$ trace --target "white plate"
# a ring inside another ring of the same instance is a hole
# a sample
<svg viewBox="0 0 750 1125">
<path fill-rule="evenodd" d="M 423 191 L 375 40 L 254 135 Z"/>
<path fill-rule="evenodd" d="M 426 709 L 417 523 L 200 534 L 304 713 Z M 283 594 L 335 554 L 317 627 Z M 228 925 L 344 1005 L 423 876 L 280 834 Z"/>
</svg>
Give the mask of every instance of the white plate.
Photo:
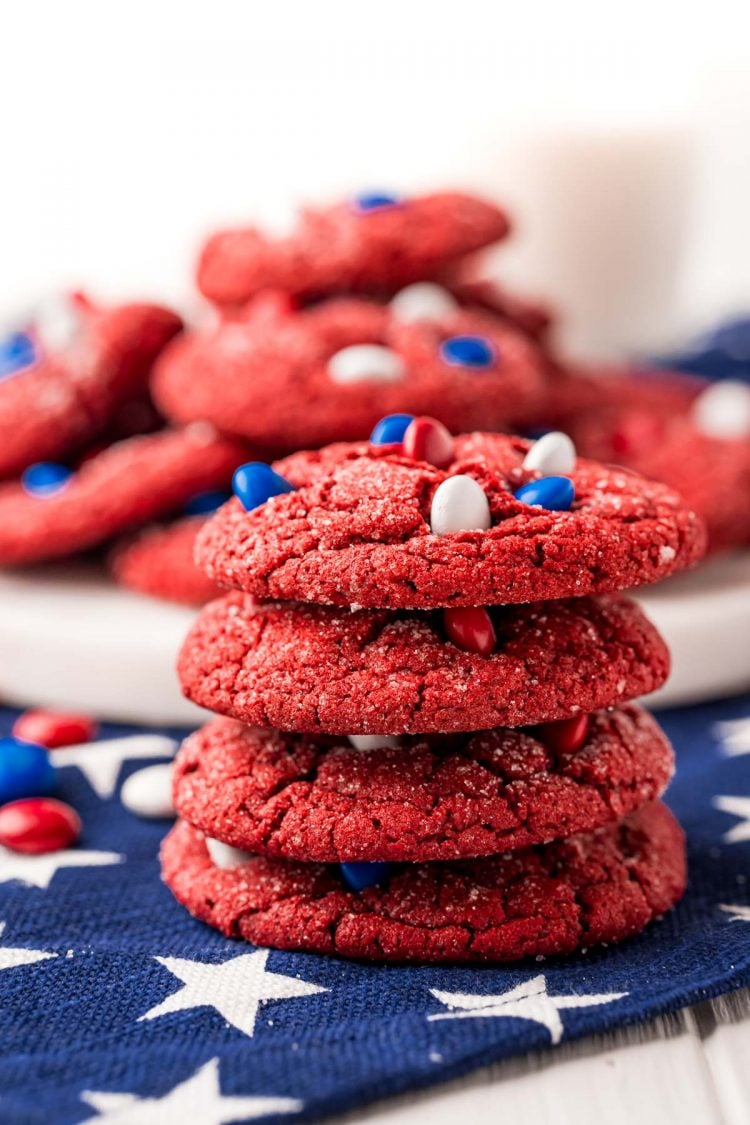
<svg viewBox="0 0 750 1125">
<path fill-rule="evenodd" d="M 182 698 L 174 671 L 177 650 L 196 612 L 143 597 L 115 586 L 103 571 L 93 566 L 61 564 L 22 573 L 0 573 L 0 699 L 9 704 L 85 710 L 101 718 L 137 723 L 195 726 L 207 714 Z M 694 702 L 750 688 L 750 553 L 720 558 L 640 595 L 639 599 L 666 638 L 673 653 L 673 673 L 667 686 L 648 700 L 655 706 Z"/>
<path fill-rule="evenodd" d="M 84 711 L 109 720 L 149 724 L 198 725 L 206 713 L 185 700 L 180 693 L 174 669 L 178 649 L 196 612 L 143 597 L 116 586 L 103 570 L 93 565 L 62 564 L 21 572 L 0 574 L 0 700 L 20 706 L 41 706 Z"/>
<path fill-rule="evenodd" d="M 658 707 L 697 702 L 737 693 L 750 688 L 750 551 L 712 559 L 695 570 L 678 576 L 637 595 L 637 599 L 669 644 L 672 655 L 672 673 L 665 687 L 647 699 L 649 705 Z"/>
</svg>

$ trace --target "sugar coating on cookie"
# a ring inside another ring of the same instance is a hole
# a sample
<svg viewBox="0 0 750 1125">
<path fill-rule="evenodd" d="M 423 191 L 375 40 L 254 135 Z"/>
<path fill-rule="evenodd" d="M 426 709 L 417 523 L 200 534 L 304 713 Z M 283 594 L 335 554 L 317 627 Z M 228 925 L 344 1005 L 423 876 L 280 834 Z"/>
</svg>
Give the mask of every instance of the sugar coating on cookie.
<svg viewBox="0 0 750 1125">
<path fill-rule="evenodd" d="M 325 604 L 412 608 L 529 602 L 602 593 L 651 583 L 696 562 L 705 549 L 705 530 L 702 521 L 673 490 L 632 473 L 581 459 L 570 474 L 575 496 L 570 510 L 552 511 L 522 503 L 514 494 L 537 475 L 522 466 L 531 443 L 505 435 L 477 433 L 456 437 L 454 463 L 443 469 L 404 456 L 391 446 L 336 444 L 319 451 L 292 455 L 274 466 L 297 490 L 247 513 L 233 500 L 211 520 L 199 537 L 196 558 L 210 576 L 222 585 L 239 587 L 261 598 L 295 599 Z M 455 476 L 469 476 L 486 493 L 492 525 L 487 529 L 435 535 L 429 523 L 434 496 L 446 481 Z"/>
<path fill-rule="evenodd" d="M 455 307 L 436 320 L 401 320 L 397 305 L 349 297 L 332 299 L 298 311 L 282 308 L 270 314 L 266 302 L 251 305 L 240 315 L 225 318 L 210 329 L 185 333 L 161 356 L 153 378 L 153 395 L 166 416 L 180 424 L 205 417 L 223 431 L 245 438 L 258 447 L 275 450 L 317 447 L 335 440 L 365 439 L 381 416 L 401 412 L 432 415 L 454 430 L 478 428 L 499 429 L 527 424 L 542 409 L 548 381 L 546 363 L 538 347 L 512 325 L 479 309 Z M 492 358 L 485 366 L 448 362 L 443 350 L 445 342 L 470 336 L 487 342 Z"/>
<path fill-rule="evenodd" d="M 62 336 L 58 315 L 54 327 L 44 319 L 39 325 L 41 338 L 34 344 L 33 362 L 0 381 L 0 478 L 20 471 L 33 462 L 59 458 L 101 433 L 124 404 L 144 393 L 153 360 L 182 327 L 177 315 L 159 306 L 134 303 L 101 310 L 90 305 L 75 305 L 69 300 L 73 331 Z M 33 323 L 30 331 L 35 339 Z"/>
<path fill-rule="evenodd" d="M 702 433 L 690 418 L 675 419 L 665 430 L 661 438 L 635 458 L 639 471 L 664 482 L 680 493 L 691 506 L 704 518 L 708 532 L 708 544 L 711 552 L 750 545 L 750 438 L 720 438 Z"/>
<path fill-rule="evenodd" d="M 701 409 L 715 401 L 712 386 L 701 392 L 702 382 L 696 378 L 656 372 L 628 379 L 597 379 L 596 383 L 600 398 L 582 406 L 570 420 L 571 431 L 580 450 L 587 455 L 620 464 L 671 487 L 706 523 L 709 552 L 729 549 L 750 543 L 750 440 L 742 431 L 741 401 L 750 398 L 750 390 L 737 401 L 718 399 L 720 412 L 734 410 L 723 434 L 705 432 L 700 423 Z"/>
<path fill-rule="evenodd" d="M 292 233 L 276 238 L 252 227 L 220 231 L 209 238 L 202 251 L 198 267 L 198 285 L 205 296 L 220 305 L 239 305 L 263 289 L 277 289 L 299 296 L 310 297 L 335 292 L 391 292 L 415 282 L 435 279 L 461 258 L 503 238 L 510 227 L 505 213 L 493 203 L 458 192 L 443 192 L 423 196 L 398 198 L 392 206 L 361 206 L 364 197 L 355 197 L 330 207 L 303 210 Z"/>
<path fill-rule="evenodd" d="M 222 592 L 194 562 L 194 550 L 198 532 L 206 521 L 206 516 L 192 516 L 178 520 L 171 524 L 150 526 L 118 543 L 110 554 L 109 566 L 117 582 L 125 587 L 152 597 L 187 605 L 201 606 Z"/>
<path fill-rule="evenodd" d="M 180 431 L 165 431 L 116 443 L 80 465 L 63 489 L 49 496 L 29 495 L 19 483 L 0 484 L 0 565 L 9 566 L 61 557 L 93 546 L 117 534 L 179 509 L 184 503 L 201 490 L 226 486 L 236 465 L 246 457 L 246 449 L 233 440 L 222 437 L 210 426 L 198 424 Z"/>
<path fill-rule="evenodd" d="M 666 912 L 684 893 L 686 878 L 684 839 L 680 827 L 666 807 L 657 802 L 595 833 L 489 858 L 448 863 L 408 864 L 395 868 L 387 882 L 356 893 L 348 890 L 336 867 L 258 857 L 227 871 L 213 864 L 202 833 L 181 820 L 165 839 L 161 853 L 163 878 L 175 896 L 195 916 L 229 936 L 264 946 L 386 961 L 510 961 L 563 954 L 624 939 L 642 930 L 650 921 Z"/>
<path fill-rule="evenodd" d="M 479 730 L 555 720 L 623 702 L 656 689 L 667 679 L 669 653 L 657 632 L 635 604 L 622 598 L 584 599 L 490 608 L 498 648 L 490 655 L 461 650 L 447 637 L 441 613 L 341 609 L 293 603 L 256 604 L 250 596 L 235 591 L 203 608 L 186 639 L 177 666 L 184 694 L 201 706 L 257 726 L 293 731 L 350 734 L 391 734 Z"/>
<path fill-rule="evenodd" d="M 560 752 L 545 743 L 542 731 L 502 728 L 471 735 L 404 738 L 398 746 L 358 751 L 346 740 L 260 730 L 229 719 L 215 719 L 184 741 L 175 763 L 175 805 L 180 816 L 210 836 L 246 851 L 308 862 L 431 861 L 496 854 L 591 830 L 627 814 L 661 794 L 672 774 L 673 756 L 668 741 L 652 717 L 634 704 L 590 715 L 587 738 L 579 749 Z"/>
</svg>

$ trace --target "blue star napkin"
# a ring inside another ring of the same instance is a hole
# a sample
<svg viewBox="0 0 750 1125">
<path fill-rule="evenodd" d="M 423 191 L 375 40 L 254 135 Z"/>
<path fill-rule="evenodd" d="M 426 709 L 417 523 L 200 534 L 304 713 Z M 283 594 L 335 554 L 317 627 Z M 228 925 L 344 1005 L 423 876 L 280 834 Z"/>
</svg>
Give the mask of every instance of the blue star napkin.
<svg viewBox="0 0 750 1125">
<path fill-rule="evenodd" d="M 30 860 L 0 853 L 0 1118 L 5 1125 L 74 1123 L 85 1119 L 141 1123 L 174 1120 L 213 1122 L 308 1120 L 355 1107 L 384 1095 L 443 1081 L 500 1058 L 614 1028 L 750 983 L 750 902 L 747 879 L 750 850 L 750 696 L 660 715 L 678 751 L 678 773 L 667 798 L 689 834 L 690 888 L 679 907 L 632 941 L 582 956 L 507 967 L 374 966 L 316 956 L 264 950 L 233 942 L 190 918 L 160 883 L 156 851 L 167 824 L 138 820 L 121 805 L 118 794 L 126 776 L 164 756 L 170 744 L 134 728 L 104 727 L 102 740 L 138 736 L 131 742 L 99 744 L 61 768 L 60 796 L 79 809 L 85 830 L 78 849 Z M 3 711 L 0 734 L 9 731 L 14 715 Z"/>
</svg>

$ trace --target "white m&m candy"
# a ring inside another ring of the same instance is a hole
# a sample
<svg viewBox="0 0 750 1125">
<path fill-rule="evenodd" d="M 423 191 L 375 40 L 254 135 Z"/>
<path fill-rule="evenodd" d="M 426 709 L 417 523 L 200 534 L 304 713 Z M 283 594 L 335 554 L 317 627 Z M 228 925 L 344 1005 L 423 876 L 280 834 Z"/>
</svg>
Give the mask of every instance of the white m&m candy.
<svg viewBox="0 0 750 1125">
<path fill-rule="evenodd" d="M 365 751 L 386 748 L 395 748 L 399 746 L 399 737 L 382 735 L 350 735 L 348 738 L 351 745 L 355 750 Z"/>
<path fill-rule="evenodd" d="M 215 866 L 224 869 L 230 869 L 241 865 L 251 859 L 253 854 L 234 847 L 213 838 L 206 837 L 205 842 L 208 852 Z"/>
<path fill-rule="evenodd" d="M 40 303 L 34 311 L 34 329 L 45 351 L 53 354 L 67 349 L 75 340 L 81 327 L 81 317 L 80 310 L 69 296 L 61 295 L 48 298 Z"/>
<path fill-rule="evenodd" d="M 530 471 L 536 471 L 545 476 L 554 475 L 565 475 L 570 473 L 575 469 L 576 461 L 576 450 L 573 442 L 568 435 L 562 432 L 551 432 L 544 435 L 533 444 L 525 456 L 523 463 L 523 468 Z"/>
<path fill-rule="evenodd" d="M 406 374 L 404 364 L 400 356 L 393 350 L 380 345 L 366 344 L 347 347 L 334 354 L 328 362 L 328 374 L 333 381 L 340 384 L 347 384 L 365 381 L 388 383 L 399 381 Z"/>
<path fill-rule="evenodd" d="M 456 300 L 448 290 L 434 283 L 424 282 L 411 285 L 398 292 L 390 302 L 390 309 L 396 318 L 405 323 L 439 321 L 455 312 L 458 307 Z"/>
<path fill-rule="evenodd" d="M 136 815 L 146 818 L 161 818 L 174 817 L 175 813 L 172 798 L 172 763 L 166 763 L 152 766 L 139 770 L 128 777 L 123 784 L 121 791 L 121 798 L 123 805 Z"/>
<path fill-rule="evenodd" d="M 693 405 L 693 418 L 697 427 L 709 437 L 732 439 L 750 436 L 750 387 L 739 380 L 725 380 L 712 385 L 697 398 Z"/>
<path fill-rule="evenodd" d="M 464 530 L 486 530 L 492 525 L 488 500 L 482 488 L 475 479 L 467 475 L 456 475 L 442 482 L 433 496 L 430 515 L 431 532 L 440 536 Z"/>
</svg>

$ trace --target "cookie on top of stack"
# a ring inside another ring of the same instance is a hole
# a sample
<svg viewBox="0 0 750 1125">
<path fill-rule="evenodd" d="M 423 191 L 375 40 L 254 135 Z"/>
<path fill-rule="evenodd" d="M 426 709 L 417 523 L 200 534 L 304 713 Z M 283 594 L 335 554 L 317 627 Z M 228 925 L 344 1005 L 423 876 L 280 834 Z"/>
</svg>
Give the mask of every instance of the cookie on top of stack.
<svg viewBox="0 0 750 1125">
<path fill-rule="evenodd" d="M 368 443 L 339 444 L 269 465 L 251 462 L 235 473 L 234 495 L 199 535 L 198 559 L 211 579 L 234 589 L 202 610 L 184 645 L 178 669 L 185 694 L 221 715 L 186 740 L 176 760 L 174 790 L 180 820 L 162 845 L 163 879 L 190 912 L 227 934 L 262 945 L 385 960 L 507 960 L 564 953 L 632 936 L 678 901 L 686 882 L 682 831 L 659 799 L 673 770 L 672 750 L 653 718 L 631 701 L 665 682 L 669 661 L 665 645 L 638 607 L 618 593 L 695 563 L 706 545 L 702 523 L 669 488 L 578 457 L 565 434 L 549 434 L 535 443 L 490 433 L 454 437 L 436 419 L 401 415 L 382 418 Z"/>
</svg>

